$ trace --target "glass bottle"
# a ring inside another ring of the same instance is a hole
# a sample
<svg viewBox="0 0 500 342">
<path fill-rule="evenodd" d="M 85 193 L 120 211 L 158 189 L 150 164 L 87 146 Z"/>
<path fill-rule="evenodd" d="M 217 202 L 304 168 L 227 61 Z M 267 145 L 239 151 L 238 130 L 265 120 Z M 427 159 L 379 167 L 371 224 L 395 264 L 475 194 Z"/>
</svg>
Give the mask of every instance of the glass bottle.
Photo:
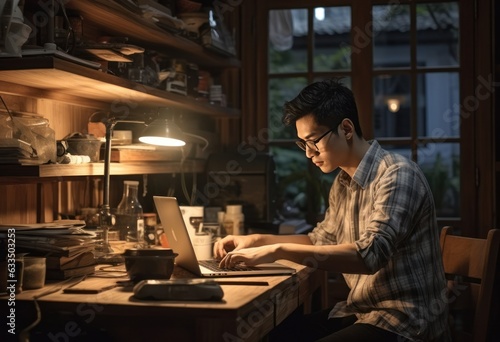
<svg viewBox="0 0 500 342">
<path fill-rule="evenodd" d="M 144 247 L 144 221 L 143 210 L 138 198 L 138 181 L 126 180 L 124 182 L 123 195 L 116 211 L 116 223 L 115 227 L 119 230 L 120 240 L 124 240 L 128 242 L 136 242 L 138 247 Z"/>
</svg>

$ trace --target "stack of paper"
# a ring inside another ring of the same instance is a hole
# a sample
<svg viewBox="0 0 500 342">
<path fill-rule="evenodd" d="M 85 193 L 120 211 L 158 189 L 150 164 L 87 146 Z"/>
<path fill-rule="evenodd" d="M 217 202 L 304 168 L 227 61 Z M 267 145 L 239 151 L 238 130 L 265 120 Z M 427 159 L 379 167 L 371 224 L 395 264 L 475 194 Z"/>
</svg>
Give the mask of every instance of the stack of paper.
<svg viewBox="0 0 500 342">
<path fill-rule="evenodd" d="M 65 279 L 70 277 L 89 274 L 94 272 L 95 262 L 93 255 L 93 251 L 95 246 L 95 233 L 84 230 L 85 225 L 85 221 L 63 220 L 51 223 L 33 224 L 6 224 L 0 225 L 0 239 L 5 240 L 9 237 L 9 229 L 15 229 L 15 245 L 16 253 L 27 253 L 30 255 L 43 256 L 47 258 L 47 266 L 46 279 Z"/>
</svg>

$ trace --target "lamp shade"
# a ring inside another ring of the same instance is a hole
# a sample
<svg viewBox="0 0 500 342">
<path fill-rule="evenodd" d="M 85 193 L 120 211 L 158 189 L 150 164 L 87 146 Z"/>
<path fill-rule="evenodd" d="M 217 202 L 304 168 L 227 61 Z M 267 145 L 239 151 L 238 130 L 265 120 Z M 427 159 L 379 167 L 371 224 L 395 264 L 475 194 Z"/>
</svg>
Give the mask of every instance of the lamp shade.
<svg viewBox="0 0 500 342">
<path fill-rule="evenodd" d="M 157 119 L 148 125 L 141 135 L 139 141 L 149 144 L 163 146 L 169 146 L 178 147 L 183 146 L 186 144 L 184 140 L 184 135 L 178 126 L 174 122 L 164 119 Z"/>
</svg>

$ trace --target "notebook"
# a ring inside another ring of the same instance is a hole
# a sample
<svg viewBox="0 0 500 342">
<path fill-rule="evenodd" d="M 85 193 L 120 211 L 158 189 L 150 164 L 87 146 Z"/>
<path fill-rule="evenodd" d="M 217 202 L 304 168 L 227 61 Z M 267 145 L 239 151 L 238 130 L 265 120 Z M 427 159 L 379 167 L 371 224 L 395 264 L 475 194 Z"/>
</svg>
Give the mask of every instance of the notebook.
<svg viewBox="0 0 500 342">
<path fill-rule="evenodd" d="M 275 275 L 292 274 L 296 272 L 295 268 L 288 267 L 277 262 L 262 264 L 255 266 L 239 266 L 229 269 L 223 269 L 218 267 L 218 261 L 214 260 L 197 260 L 195 252 L 186 227 L 176 197 L 153 196 L 154 202 L 165 233 L 170 246 L 178 255 L 175 260 L 177 265 L 201 277 L 249 276 L 268 275 Z"/>
</svg>

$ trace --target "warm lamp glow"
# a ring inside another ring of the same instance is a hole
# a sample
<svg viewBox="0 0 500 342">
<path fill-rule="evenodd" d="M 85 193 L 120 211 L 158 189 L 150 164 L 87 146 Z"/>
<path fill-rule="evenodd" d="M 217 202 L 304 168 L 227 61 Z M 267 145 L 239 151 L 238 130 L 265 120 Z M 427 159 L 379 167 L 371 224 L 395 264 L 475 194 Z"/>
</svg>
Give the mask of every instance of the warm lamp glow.
<svg viewBox="0 0 500 342">
<path fill-rule="evenodd" d="M 185 146 L 186 143 L 182 140 L 171 138 L 162 137 L 154 136 L 141 136 L 138 140 L 144 143 L 160 146 L 167 146 L 178 147 Z"/>
<path fill-rule="evenodd" d="M 141 136 L 138 140 L 144 143 L 163 146 L 169 146 L 178 147 L 183 146 L 186 144 L 184 140 L 184 134 L 177 125 L 173 122 L 168 120 L 162 119 L 158 119 L 147 125 L 146 129 L 142 132 Z"/>
<path fill-rule="evenodd" d="M 400 101 L 397 99 L 388 99 L 387 102 L 388 110 L 391 112 L 395 113 L 399 111 L 400 107 Z"/>
</svg>

